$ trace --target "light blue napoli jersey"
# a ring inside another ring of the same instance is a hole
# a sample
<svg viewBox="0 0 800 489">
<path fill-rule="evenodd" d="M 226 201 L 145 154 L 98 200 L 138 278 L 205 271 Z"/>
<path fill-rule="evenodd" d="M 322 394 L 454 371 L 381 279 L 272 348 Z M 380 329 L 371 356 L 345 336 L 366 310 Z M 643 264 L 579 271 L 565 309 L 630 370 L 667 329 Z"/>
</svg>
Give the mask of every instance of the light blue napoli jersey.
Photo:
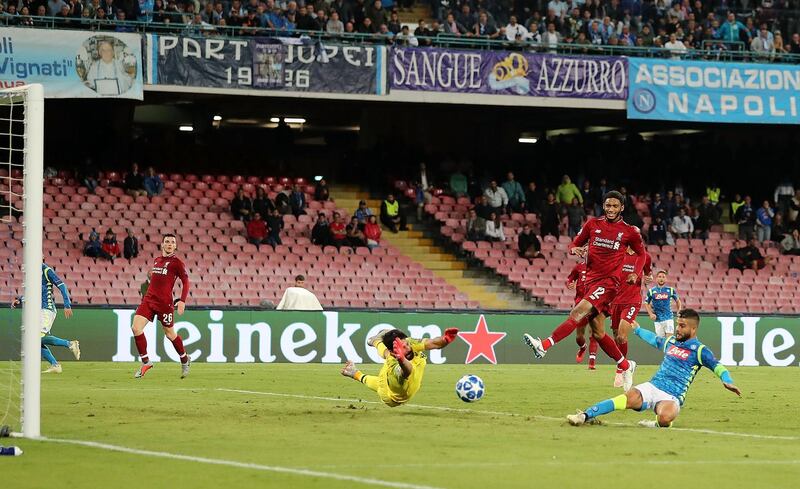
<svg viewBox="0 0 800 489">
<path fill-rule="evenodd" d="M 655 387 L 677 398 L 682 406 L 689 388 L 694 380 L 700 367 L 705 367 L 712 371 L 725 383 L 733 383 L 730 375 L 726 368 L 716 359 L 711 351 L 696 338 L 683 342 L 678 341 L 675 336 L 663 337 L 658 337 L 652 332 L 639 327 L 635 329 L 635 334 L 664 352 L 665 356 L 658 370 L 650 381 Z"/>
<path fill-rule="evenodd" d="M 662 287 L 657 286 L 648 290 L 646 301 L 651 305 L 656 316 L 656 321 L 658 322 L 673 319 L 673 314 L 671 306 L 671 300 L 677 300 L 678 296 L 676 291 L 674 288 L 666 286 Z"/>
<path fill-rule="evenodd" d="M 53 288 L 58 288 L 63 298 L 65 308 L 71 308 L 71 303 L 69 294 L 66 286 L 59 276 L 52 269 L 44 263 L 42 265 L 42 309 L 47 309 L 52 311 L 56 311 L 56 307 Z"/>
</svg>

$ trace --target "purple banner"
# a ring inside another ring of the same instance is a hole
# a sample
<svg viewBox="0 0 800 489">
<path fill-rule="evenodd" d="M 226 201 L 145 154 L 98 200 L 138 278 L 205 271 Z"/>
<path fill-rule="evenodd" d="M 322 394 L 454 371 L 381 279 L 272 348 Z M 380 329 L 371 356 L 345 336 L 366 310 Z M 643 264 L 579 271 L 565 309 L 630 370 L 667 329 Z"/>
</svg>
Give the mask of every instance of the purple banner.
<svg viewBox="0 0 800 489">
<path fill-rule="evenodd" d="M 435 48 L 396 48 L 391 50 L 390 77 L 390 89 L 395 90 L 404 90 L 548 97 L 559 97 L 626 100 L 628 93 L 628 58 L 595 56 L 567 56 L 521 52 L 450 50 Z"/>
</svg>

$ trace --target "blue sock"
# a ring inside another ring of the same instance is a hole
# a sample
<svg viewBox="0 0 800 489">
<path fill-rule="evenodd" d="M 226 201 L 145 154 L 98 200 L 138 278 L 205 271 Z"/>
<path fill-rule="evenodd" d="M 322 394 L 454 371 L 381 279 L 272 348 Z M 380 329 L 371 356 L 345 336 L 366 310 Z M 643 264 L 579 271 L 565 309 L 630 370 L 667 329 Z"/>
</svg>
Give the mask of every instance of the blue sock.
<svg viewBox="0 0 800 489">
<path fill-rule="evenodd" d="M 46 345 L 59 346 L 68 348 L 70 343 L 69 341 L 50 335 L 46 335 L 41 339 L 42 344 Z"/>
<path fill-rule="evenodd" d="M 616 410 L 625 410 L 627 401 L 625 394 L 621 394 L 614 398 L 602 401 L 588 408 L 585 412 L 587 420 L 598 416 L 607 414 Z"/>
<path fill-rule="evenodd" d="M 41 355 L 43 359 L 50 363 L 52 365 L 56 365 L 59 363 L 58 362 L 53 355 L 47 346 L 43 345 L 42 346 L 41 351 Z"/>
</svg>

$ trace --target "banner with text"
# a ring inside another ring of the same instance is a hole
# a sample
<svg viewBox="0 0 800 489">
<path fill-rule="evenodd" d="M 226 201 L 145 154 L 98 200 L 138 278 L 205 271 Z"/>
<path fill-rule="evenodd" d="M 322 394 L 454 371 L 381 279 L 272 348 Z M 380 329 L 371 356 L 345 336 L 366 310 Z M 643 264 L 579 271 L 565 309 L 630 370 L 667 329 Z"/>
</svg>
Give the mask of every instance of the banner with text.
<svg viewBox="0 0 800 489">
<path fill-rule="evenodd" d="M 235 89 L 296 91 L 305 92 L 373 94 L 385 94 L 384 70 L 385 47 L 377 46 L 338 45 L 316 42 L 303 42 L 298 39 L 266 38 L 243 39 L 227 38 L 175 36 L 149 34 L 147 38 L 148 84 Z"/>
<path fill-rule="evenodd" d="M 3 28 L 0 34 L 0 87 L 9 88 L 35 83 L 43 84 L 45 98 L 118 98 L 143 99 L 141 37 L 136 34 L 60 30 Z"/>
<path fill-rule="evenodd" d="M 800 92 L 800 67 L 793 65 L 746 63 L 717 63 L 694 61 L 630 58 L 630 96 L 627 102 L 627 118 L 700 122 L 790 124 L 800 124 L 798 101 Z"/>
<path fill-rule="evenodd" d="M 391 51 L 389 82 L 391 90 L 404 90 L 546 97 L 560 97 L 617 100 L 625 100 L 628 95 L 627 58 L 595 56 L 565 56 L 519 52 L 493 51 L 450 50 L 434 48 L 396 48 Z"/>
<path fill-rule="evenodd" d="M 249 363 L 255 362 L 338 363 L 351 360 L 357 363 L 382 361 L 375 349 L 366 345 L 366 339 L 386 328 L 399 328 L 418 338 L 439 336 L 448 327 L 460 328 L 459 338 L 445 349 L 428 352 L 431 363 L 490 363 L 507 364 L 532 362 L 532 353 L 522 341 L 522 333 L 545 337 L 563 319 L 563 315 L 371 312 L 297 312 L 238 310 L 189 310 L 175 322 L 175 331 L 184 338 L 185 346 L 193 361 Z M 709 316 L 703 318 L 699 337 L 726 366 L 797 366 L 800 361 L 800 317 Z M 81 342 L 82 360 L 132 362 L 138 360 L 130 328 L 135 309 L 98 309 L 76 308 L 73 321 L 56 320 L 54 334 Z M 150 323 L 145 330 L 152 360 L 161 361 L 179 361 L 172 345 L 159 328 Z M 644 364 L 659 364 L 664 354 L 634 337 L 630 339 L 629 356 Z M 536 363 L 567 364 L 574 363 L 574 341 L 564 341 Z M 19 358 L 19 341 L 0 341 L 0 359 Z M 5 308 L 0 311 L 0 324 L 19 324 L 21 311 Z M 640 319 L 643 327 L 653 330 L 652 322 L 646 317 Z M 56 355 L 67 361 L 69 356 L 57 351 Z M 602 362 L 611 363 L 602 354 Z"/>
</svg>

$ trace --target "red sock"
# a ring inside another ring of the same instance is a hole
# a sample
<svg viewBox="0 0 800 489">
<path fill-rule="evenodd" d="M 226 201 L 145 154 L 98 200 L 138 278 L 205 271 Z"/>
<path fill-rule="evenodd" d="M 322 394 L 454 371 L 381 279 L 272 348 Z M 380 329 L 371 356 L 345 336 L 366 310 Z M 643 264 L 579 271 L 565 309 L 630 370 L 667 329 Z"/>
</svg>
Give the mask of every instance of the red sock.
<svg viewBox="0 0 800 489">
<path fill-rule="evenodd" d="M 185 364 L 188 360 L 188 357 L 185 351 L 181 336 L 177 336 L 171 341 L 177 353 L 179 354 L 181 363 Z"/>
<path fill-rule="evenodd" d="M 555 329 L 551 334 L 551 336 L 545 339 L 542 343 L 543 349 L 546 351 L 555 344 L 567 337 L 576 329 L 579 327 L 585 326 L 589 321 L 588 317 L 585 317 L 579 321 L 569 318 Z"/>
<path fill-rule="evenodd" d="M 134 336 L 135 343 L 143 364 L 149 363 L 149 357 L 147 353 L 147 341 L 144 333 L 140 334 L 141 335 Z"/>
<path fill-rule="evenodd" d="M 586 346 L 586 342 L 584 337 L 580 337 L 576 336 L 576 342 L 580 349 L 584 349 Z"/>
<path fill-rule="evenodd" d="M 618 342 L 618 347 L 620 351 L 623 356 L 627 357 L 628 353 L 628 342 L 626 341 L 624 342 Z"/>
<path fill-rule="evenodd" d="M 603 351 L 617 363 L 618 368 L 624 371 L 629 368 L 628 360 L 624 357 L 617 346 L 616 342 L 609 335 L 604 335 L 598 342 Z"/>
<path fill-rule="evenodd" d="M 596 354 L 598 350 L 598 343 L 594 336 L 590 336 L 589 348 L 589 352 L 590 356 L 596 356 Z"/>
</svg>

